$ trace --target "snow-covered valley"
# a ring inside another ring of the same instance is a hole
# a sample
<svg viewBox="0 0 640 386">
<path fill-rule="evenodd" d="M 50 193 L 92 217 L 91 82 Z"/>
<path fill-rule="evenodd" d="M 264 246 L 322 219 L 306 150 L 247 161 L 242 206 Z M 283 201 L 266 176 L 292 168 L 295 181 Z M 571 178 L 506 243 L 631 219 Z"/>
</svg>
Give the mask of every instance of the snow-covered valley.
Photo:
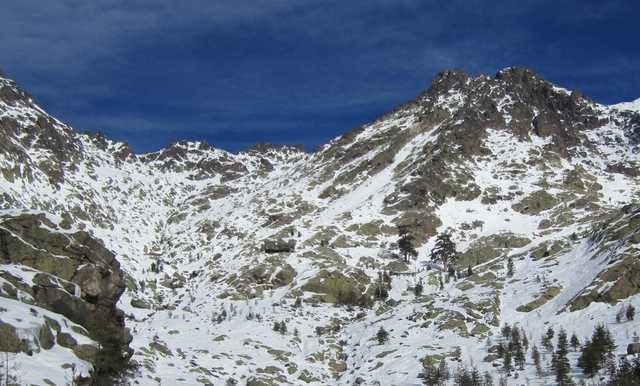
<svg viewBox="0 0 640 386">
<path fill-rule="evenodd" d="M 97 135 L 80 134 L 43 111 L 10 80 L 0 79 L 0 334 L 15 344 L 0 344 L 17 384 L 86 384 L 101 365 L 99 350 L 105 345 L 97 320 L 84 321 L 78 309 L 101 309 L 121 337 L 117 343 L 127 364 L 115 384 L 164 385 L 328 385 L 422 385 L 424 365 L 446 362 L 451 371 L 474 368 L 510 385 L 555 385 L 550 352 L 539 343 L 550 326 L 586 341 L 598 323 L 607 326 L 617 344 L 616 355 L 624 355 L 640 329 L 640 318 L 615 320 L 620 310 L 640 305 L 640 112 L 636 103 L 605 107 L 547 82 L 528 70 L 509 68 L 492 77 L 443 71 L 422 95 L 372 123 L 338 137 L 313 154 L 292 147 L 261 145 L 235 155 L 200 142 L 178 142 L 156 153 L 136 155 L 125 145 Z M 536 371 L 529 346 L 524 367 L 507 372 L 495 351 L 505 325 L 519 328 L 542 352 L 543 372 Z M 458 252 L 453 277 L 430 260 L 438 234 L 450 234 Z M 405 262 L 398 255 L 398 229 L 409 229 L 417 255 Z M 577 366 L 578 351 L 569 353 L 572 379 L 590 381 Z M 57 288 L 73 306 L 43 294 L 42 288 Z M 97 290 L 90 279 L 96 275 L 105 282 Z M 389 334 L 382 344 L 377 336 L 381 328 Z"/>
</svg>

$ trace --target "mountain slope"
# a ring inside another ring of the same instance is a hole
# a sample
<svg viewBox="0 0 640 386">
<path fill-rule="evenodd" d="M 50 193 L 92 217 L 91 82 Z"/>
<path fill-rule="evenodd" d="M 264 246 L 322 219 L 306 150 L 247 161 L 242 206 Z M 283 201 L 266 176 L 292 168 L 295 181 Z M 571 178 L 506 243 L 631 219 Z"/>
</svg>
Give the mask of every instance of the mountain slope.
<svg viewBox="0 0 640 386">
<path fill-rule="evenodd" d="M 44 112 L 10 80 L 0 79 L 0 204 L 3 227 L 25 212 L 47 214 L 52 232 L 86 231 L 112 251 L 121 265 L 126 288 L 118 304 L 131 331 L 134 368 L 125 381 L 143 384 L 217 384 L 232 379 L 243 384 L 418 384 L 422 362 L 449 356 L 451 368 L 458 363 L 493 372 L 499 361 L 489 355 L 487 341 L 495 342 L 504 323 L 522 326 L 536 342 L 548 326 L 563 327 L 585 339 L 598 321 L 610 323 L 621 304 L 639 304 L 637 214 L 639 180 L 640 114 L 619 106 L 603 106 L 556 86 L 525 69 L 508 68 L 493 76 L 470 77 L 459 71 L 445 71 L 435 78 L 430 88 L 414 100 L 371 123 L 336 138 L 311 155 L 294 148 L 262 145 L 236 155 L 196 142 L 180 142 L 153 154 L 136 155 L 125 145 L 103 137 L 79 134 Z M 43 373 L 55 384 L 66 384 L 70 375 L 64 364 L 73 362 L 83 378 L 101 364 L 76 355 L 56 338 L 50 350 L 36 334 L 46 322 L 42 318 L 16 327 L 16 319 L 27 311 L 13 299 L 0 320 L 17 328 L 27 342 L 12 359 L 17 367 L 36 369 L 20 375 L 24 383 L 43 384 Z M 450 232 L 460 254 L 457 270 L 474 274 L 451 280 L 428 261 L 437 233 Z M 408 227 L 415 239 L 418 257 L 406 263 L 395 258 L 398 226 Z M 4 256 L 0 274 L 27 279 L 37 273 L 61 276 L 49 267 L 30 266 L 23 272 Z M 623 353 L 638 321 L 609 325 Z M 551 377 L 539 378 L 530 363 L 520 374 L 534 384 L 554 383 Z M 375 336 L 382 325 L 390 334 L 389 342 L 379 346 Z M 374 298 L 380 286 L 390 287 L 388 300 Z M 506 261 L 514 261 L 514 275 L 507 275 Z M 423 282 L 423 294 L 416 296 L 411 289 Z M 288 325 L 285 333 L 273 329 L 276 322 Z M 3 287 L 0 297 L 9 298 L 12 293 Z M 36 304 L 40 313 L 48 312 L 45 304 Z"/>
</svg>

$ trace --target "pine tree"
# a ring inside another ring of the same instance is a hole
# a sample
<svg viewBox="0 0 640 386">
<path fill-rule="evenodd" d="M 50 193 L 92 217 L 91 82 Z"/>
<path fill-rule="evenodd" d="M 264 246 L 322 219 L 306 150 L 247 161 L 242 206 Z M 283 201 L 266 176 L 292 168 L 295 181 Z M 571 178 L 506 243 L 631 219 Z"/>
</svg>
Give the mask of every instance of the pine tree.
<svg viewBox="0 0 640 386">
<path fill-rule="evenodd" d="M 578 360 L 578 367 L 580 367 L 585 375 L 590 378 L 594 376 L 602 369 L 610 365 L 616 346 L 614 341 L 609 331 L 601 324 L 596 326 L 592 335 L 591 340 L 587 340 L 584 345 L 580 356 Z"/>
<path fill-rule="evenodd" d="M 590 340 L 586 340 L 584 344 L 583 349 L 578 359 L 577 365 L 581 368 L 583 373 L 589 378 L 595 376 L 600 369 L 600 362 L 598 358 L 598 354 L 595 349 L 595 348 Z"/>
<path fill-rule="evenodd" d="M 414 287 L 414 293 L 416 297 L 418 297 L 422 295 L 423 289 L 422 279 L 420 279 L 416 285 Z"/>
<path fill-rule="evenodd" d="M 508 277 L 512 277 L 514 273 L 514 265 L 513 261 L 511 257 L 509 257 L 507 263 L 507 273 Z"/>
<path fill-rule="evenodd" d="M 466 367 L 459 367 L 456 372 L 454 379 L 455 385 L 458 386 L 473 386 L 471 374 Z"/>
<path fill-rule="evenodd" d="M 531 356 L 534 363 L 534 365 L 536 369 L 536 373 L 538 376 L 542 376 L 542 374 L 541 359 L 540 354 L 536 345 L 532 346 L 532 351 Z"/>
<path fill-rule="evenodd" d="M 515 327 L 511 329 L 511 341 L 515 346 L 515 344 L 520 345 L 521 343 L 521 341 L 520 332 L 518 328 Z"/>
<path fill-rule="evenodd" d="M 578 338 L 575 333 L 573 333 L 570 340 L 570 344 L 574 351 L 577 351 L 580 345 L 580 342 Z"/>
<path fill-rule="evenodd" d="M 467 270 L 467 277 L 469 277 L 473 275 L 473 271 L 471 266 L 469 263 Z"/>
<path fill-rule="evenodd" d="M 442 381 L 439 373 L 437 368 L 433 364 L 427 363 L 423 367 L 423 374 L 422 372 L 423 383 L 428 386 L 437 386 L 441 385 Z"/>
<path fill-rule="evenodd" d="M 524 347 L 525 353 L 528 349 L 529 345 L 529 341 L 527 337 L 526 333 L 523 328 L 521 331 L 522 341 L 522 346 Z"/>
<path fill-rule="evenodd" d="M 415 258 L 418 254 L 416 250 L 413 245 L 414 237 L 407 226 L 399 226 L 398 229 L 399 238 L 398 243 L 398 247 L 405 261 L 409 261 L 409 256 L 413 257 Z"/>
<path fill-rule="evenodd" d="M 503 359 L 506 350 L 504 344 L 501 342 L 500 342 L 497 347 L 497 352 L 496 352 L 499 358 Z"/>
<path fill-rule="evenodd" d="M 388 332 L 381 326 L 376 335 L 377 340 L 380 345 L 381 345 L 385 344 L 388 340 Z"/>
<path fill-rule="evenodd" d="M 552 327 L 549 327 L 546 333 L 543 337 L 542 342 L 543 347 L 548 351 L 552 351 L 553 349 L 553 341 L 552 341 L 555 334 L 555 333 Z"/>
<path fill-rule="evenodd" d="M 554 371 L 556 382 L 561 386 L 571 385 L 572 383 L 571 379 L 569 375 L 570 369 L 570 364 L 567 357 L 568 351 L 568 342 L 567 335 L 564 329 L 561 329 L 558 335 L 558 342 L 556 350 L 554 353 L 552 363 L 552 367 Z"/>
<path fill-rule="evenodd" d="M 455 243 L 451 239 L 450 233 L 442 233 L 437 236 L 435 245 L 431 253 L 431 259 L 434 261 L 439 261 L 443 264 L 444 271 L 448 271 L 449 266 L 454 264 L 457 258 L 457 255 Z"/>
<path fill-rule="evenodd" d="M 635 314 L 635 308 L 633 305 L 629 304 L 626 310 L 626 316 L 627 320 L 632 321 L 634 320 Z"/>
<path fill-rule="evenodd" d="M 375 284 L 374 291 L 374 296 L 376 300 L 386 300 L 388 297 L 388 292 L 383 282 L 380 281 Z"/>
<path fill-rule="evenodd" d="M 449 377 L 449 373 L 444 357 L 440 362 L 437 368 L 432 364 L 429 363 L 424 365 L 423 370 L 423 384 L 430 386 L 438 386 L 444 384 Z"/>
<path fill-rule="evenodd" d="M 603 367 L 605 366 L 606 356 L 613 353 L 615 351 L 616 347 L 615 343 L 609 331 L 603 324 L 598 324 L 595 328 L 592 338 L 592 345 L 594 345 L 599 353 L 601 366 Z"/>
<path fill-rule="evenodd" d="M 484 372 L 482 386 L 493 386 L 493 379 L 490 373 L 486 371 Z"/>
<path fill-rule="evenodd" d="M 479 370 L 475 367 L 473 367 L 473 368 L 470 375 L 470 386 L 481 386 L 482 380 L 481 374 L 480 374 Z"/>
<path fill-rule="evenodd" d="M 507 339 L 511 336 L 511 327 L 508 325 L 510 324 L 506 324 L 502 327 L 501 332 L 503 337 Z"/>
<path fill-rule="evenodd" d="M 504 351 L 503 360 L 503 369 L 505 373 L 510 374 L 513 369 L 512 362 L 512 354 L 510 350 L 506 350 Z"/>
<path fill-rule="evenodd" d="M 520 342 L 519 341 L 516 343 L 514 343 L 514 361 L 516 365 L 517 365 L 519 370 L 524 370 L 524 368 L 526 360 L 524 351 L 522 346 Z"/>
<path fill-rule="evenodd" d="M 438 370 L 443 381 L 447 381 L 450 377 L 450 373 L 445 358 L 442 358 L 439 364 L 438 369 Z"/>
</svg>

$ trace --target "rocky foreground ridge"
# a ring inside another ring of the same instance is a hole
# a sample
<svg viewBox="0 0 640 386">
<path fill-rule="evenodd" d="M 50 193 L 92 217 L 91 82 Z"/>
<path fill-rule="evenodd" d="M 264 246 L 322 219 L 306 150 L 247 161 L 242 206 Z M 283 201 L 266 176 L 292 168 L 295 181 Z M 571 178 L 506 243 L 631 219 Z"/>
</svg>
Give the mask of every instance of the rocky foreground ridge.
<svg viewBox="0 0 640 386">
<path fill-rule="evenodd" d="M 640 114 L 633 103 L 606 107 L 548 82 L 529 70 L 510 67 L 493 76 L 472 77 L 460 71 L 442 71 L 424 93 L 370 124 L 353 129 L 310 154 L 294 147 L 262 145 L 234 155 L 201 142 L 179 142 L 154 153 L 137 155 L 126 145 L 98 135 L 81 134 L 46 113 L 11 80 L 0 78 L 0 349 L 8 354 L 11 373 L 19 384 L 62 384 L 100 380 L 120 384 L 362 384 L 403 385 L 420 384 L 424 365 L 444 361 L 451 368 L 474 367 L 510 384 L 553 384 L 553 375 L 538 372 L 529 358 L 521 369 L 504 371 L 504 359 L 494 355 L 505 325 L 515 326 L 536 343 L 549 327 L 562 328 L 584 340 L 598 323 L 606 323 L 617 343 L 617 356 L 625 353 L 640 325 L 635 320 L 615 321 L 620 309 L 640 304 L 640 209 L 639 194 Z M 450 234 L 458 253 L 455 279 L 429 261 L 438 234 Z M 409 230 L 418 256 L 407 261 L 398 257 L 398 229 Z M 575 365 L 578 352 L 569 354 L 574 380 L 587 379 Z M 389 337 L 382 345 L 377 336 L 382 326 Z"/>
</svg>

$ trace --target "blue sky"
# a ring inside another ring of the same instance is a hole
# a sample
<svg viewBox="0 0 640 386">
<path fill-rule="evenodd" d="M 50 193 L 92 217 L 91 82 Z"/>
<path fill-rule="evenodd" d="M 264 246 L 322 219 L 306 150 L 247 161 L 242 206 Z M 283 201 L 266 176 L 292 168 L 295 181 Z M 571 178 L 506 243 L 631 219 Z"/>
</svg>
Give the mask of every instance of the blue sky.
<svg viewBox="0 0 640 386">
<path fill-rule="evenodd" d="M 546 78 L 568 88 L 577 89 L 603 104 L 640 98 L 640 1 L 507 1 L 451 0 L 447 1 L 379 0 L 356 1 L 148 0 L 3 0 L 0 15 L 0 69 L 32 94 L 47 111 L 82 131 L 100 131 L 115 139 L 126 141 L 138 152 L 154 151 L 177 139 L 202 139 L 217 147 L 237 151 L 258 142 L 304 144 L 308 150 L 356 126 L 372 120 L 423 91 L 438 71 L 457 67 L 471 74 L 494 74 L 498 69 L 514 65 L 532 68 Z"/>
</svg>

